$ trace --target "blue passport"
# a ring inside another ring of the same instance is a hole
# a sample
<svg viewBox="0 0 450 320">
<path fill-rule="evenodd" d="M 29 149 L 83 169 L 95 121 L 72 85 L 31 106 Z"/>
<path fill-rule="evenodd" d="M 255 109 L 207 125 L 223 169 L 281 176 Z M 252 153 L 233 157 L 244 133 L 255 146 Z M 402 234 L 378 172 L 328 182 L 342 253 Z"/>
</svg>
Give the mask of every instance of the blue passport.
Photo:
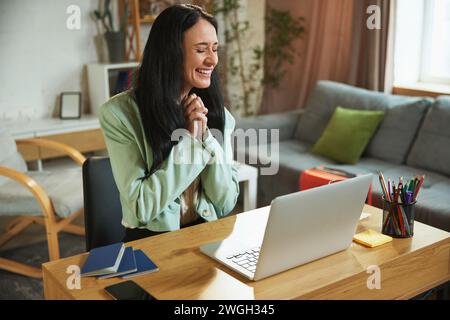
<svg viewBox="0 0 450 320">
<path fill-rule="evenodd" d="M 137 267 L 133 249 L 132 247 L 126 247 L 122 259 L 118 268 L 117 272 L 100 276 L 99 275 L 98 279 L 104 279 L 124 275 L 132 272 L 136 272 L 137 271 Z"/>
<path fill-rule="evenodd" d="M 159 270 L 155 263 L 141 250 L 134 250 L 135 260 L 136 258 L 137 271 L 121 276 L 125 279 L 154 272 L 158 271 Z"/>
<path fill-rule="evenodd" d="M 108 274 L 112 273 L 117 272 L 120 263 L 125 249 L 124 243 L 123 242 L 105 246 L 96 248 L 91 250 L 81 270 L 81 276 L 94 276 Z"/>
</svg>

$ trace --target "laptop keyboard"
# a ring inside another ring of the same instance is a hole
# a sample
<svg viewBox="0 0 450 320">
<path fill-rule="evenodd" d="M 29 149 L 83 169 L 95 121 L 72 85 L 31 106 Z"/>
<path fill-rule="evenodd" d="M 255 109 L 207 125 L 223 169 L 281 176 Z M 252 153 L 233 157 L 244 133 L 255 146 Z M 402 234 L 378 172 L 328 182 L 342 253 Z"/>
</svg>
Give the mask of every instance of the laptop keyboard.
<svg viewBox="0 0 450 320">
<path fill-rule="evenodd" d="M 256 265 L 259 257 L 260 247 L 257 247 L 247 250 L 228 256 L 227 259 L 253 273 L 254 273 L 256 269 Z"/>
</svg>

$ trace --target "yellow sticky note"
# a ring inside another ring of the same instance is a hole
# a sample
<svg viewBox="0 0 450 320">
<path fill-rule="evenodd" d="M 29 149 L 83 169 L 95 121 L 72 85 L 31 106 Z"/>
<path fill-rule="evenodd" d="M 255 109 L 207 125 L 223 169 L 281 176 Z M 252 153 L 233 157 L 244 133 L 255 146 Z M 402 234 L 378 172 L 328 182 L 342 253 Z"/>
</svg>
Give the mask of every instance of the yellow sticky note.
<svg viewBox="0 0 450 320">
<path fill-rule="evenodd" d="M 391 237 L 370 229 L 368 229 L 363 232 L 354 235 L 353 240 L 356 242 L 369 247 L 376 247 L 386 243 L 392 241 L 393 238 Z"/>
</svg>

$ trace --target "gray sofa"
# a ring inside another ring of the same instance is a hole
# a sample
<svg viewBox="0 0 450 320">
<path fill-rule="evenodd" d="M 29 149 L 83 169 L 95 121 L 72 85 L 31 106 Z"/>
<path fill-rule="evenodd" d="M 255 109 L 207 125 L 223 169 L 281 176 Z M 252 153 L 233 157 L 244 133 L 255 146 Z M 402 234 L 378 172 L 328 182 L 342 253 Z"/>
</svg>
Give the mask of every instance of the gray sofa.
<svg viewBox="0 0 450 320">
<path fill-rule="evenodd" d="M 236 128 L 275 129 L 280 129 L 279 142 L 267 140 L 268 149 L 279 149 L 279 157 L 258 154 L 258 148 L 251 148 L 242 144 L 235 146 L 235 157 L 242 159 L 258 159 L 256 167 L 267 167 L 267 160 L 260 157 L 269 157 L 272 163 L 280 167 L 276 175 L 260 175 L 258 182 L 258 206 L 266 206 L 276 196 L 298 191 L 300 172 L 319 165 L 326 165 L 356 173 L 375 173 L 373 183 L 373 202 L 375 206 L 382 207 L 381 190 L 376 173 L 380 169 L 386 177 L 397 178 L 401 176 L 406 178 L 425 173 L 426 178 L 418 199 L 416 210 L 416 220 L 450 232 L 450 96 L 442 96 L 435 99 L 384 94 L 329 81 L 319 81 L 309 97 L 304 109 L 291 112 L 236 119 Z M 385 118 L 371 140 L 359 162 L 355 165 L 345 165 L 309 152 L 312 146 L 319 138 L 337 106 L 359 109 L 374 109 L 386 111 Z"/>
</svg>

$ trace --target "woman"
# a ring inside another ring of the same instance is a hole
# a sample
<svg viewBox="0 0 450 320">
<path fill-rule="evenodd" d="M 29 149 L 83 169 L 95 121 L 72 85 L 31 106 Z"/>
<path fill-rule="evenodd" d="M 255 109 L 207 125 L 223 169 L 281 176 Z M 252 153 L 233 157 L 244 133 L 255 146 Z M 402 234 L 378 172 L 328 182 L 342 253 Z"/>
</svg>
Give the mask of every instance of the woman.
<svg viewBox="0 0 450 320">
<path fill-rule="evenodd" d="M 99 119 L 103 130 L 115 180 L 120 194 L 123 216 L 122 223 L 127 229 L 124 241 L 129 241 L 206 221 L 211 221 L 227 215 L 235 206 L 239 192 L 237 170 L 232 165 L 231 133 L 234 128 L 234 118 L 223 106 L 223 100 L 219 90 L 217 66 L 217 21 L 199 7 L 191 5 L 174 5 L 161 12 L 153 24 L 144 52 L 135 88 L 113 97 L 101 107 Z M 173 132 L 185 129 L 179 141 L 173 141 Z M 212 131 L 221 133 L 224 138 L 222 144 L 212 135 Z M 202 161 L 191 161 L 193 157 Z"/>
</svg>

